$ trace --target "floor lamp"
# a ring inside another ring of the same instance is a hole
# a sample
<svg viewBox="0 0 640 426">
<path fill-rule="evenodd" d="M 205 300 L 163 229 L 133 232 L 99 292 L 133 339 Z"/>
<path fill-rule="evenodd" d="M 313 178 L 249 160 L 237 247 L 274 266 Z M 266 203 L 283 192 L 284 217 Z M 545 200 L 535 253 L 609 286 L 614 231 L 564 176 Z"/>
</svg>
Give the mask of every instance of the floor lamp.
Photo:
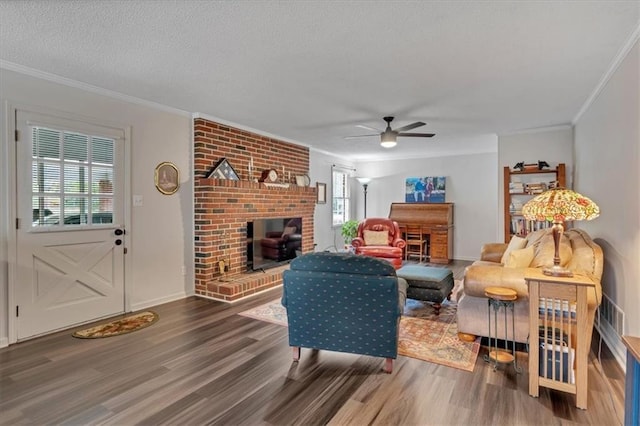
<svg viewBox="0 0 640 426">
<path fill-rule="evenodd" d="M 368 217 L 367 216 L 367 194 L 368 184 L 371 182 L 371 178 L 363 177 L 358 177 L 357 180 L 363 185 L 364 193 L 364 218 Z"/>
</svg>

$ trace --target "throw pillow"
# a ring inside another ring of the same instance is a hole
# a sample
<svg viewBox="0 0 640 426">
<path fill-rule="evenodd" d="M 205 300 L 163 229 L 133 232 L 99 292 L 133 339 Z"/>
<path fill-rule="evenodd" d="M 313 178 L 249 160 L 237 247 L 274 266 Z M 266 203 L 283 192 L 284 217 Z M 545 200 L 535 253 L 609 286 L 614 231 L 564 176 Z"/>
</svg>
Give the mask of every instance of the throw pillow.
<svg viewBox="0 0 640 426">
<path fill-rule="evenodd" d="M 513 251 L 525 248 L 527 241 L 526 239 L 514 235 L 511 239 L 508 246 L 503 255 L 501 259 L 501 264 L 506 264 L 509 258 L 509 254 Z"/>
<path fill-rule="evenodd" d="M 504 265 L 505 267 L 512 268 L 525 268 L 530 266 L 535 254 L 534 246 L 530 246 L 523 249 L 515 250 L 511 251 L 507 260 Z"/>
<path fill-rule="evenodd" d="M 363 233 L 365 244 L 366 246 L 374 245 L 372 246 L 379 245 L 388 245 L 388 232 L 384 231 L 378 231 L 364 230 Z"/>
<path fill-rule="evenodd" d="M 285 227 L 283 233 L 282 232 L 282 237 L 284 237 L 286 235 L 290 235 L 294 233 L 295 233 L 297 228 L 295 226 L 293 227 L 287 227 L 289 226 Z"/>
</svg>

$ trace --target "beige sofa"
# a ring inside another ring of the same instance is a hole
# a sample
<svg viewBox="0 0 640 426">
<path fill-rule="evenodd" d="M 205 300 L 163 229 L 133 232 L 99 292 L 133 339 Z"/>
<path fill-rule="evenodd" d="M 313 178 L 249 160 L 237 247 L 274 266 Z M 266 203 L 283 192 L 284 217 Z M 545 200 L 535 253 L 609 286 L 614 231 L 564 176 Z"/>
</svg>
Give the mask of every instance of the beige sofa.
<svg viewBox="0 0 640 426">
<path fill-rule="evenodd" d="M 484 291 L 486 287 L 507 287 L 515 290 L 519 296 L 514 306 L 515 318 L 515 340 L 526 344 L 529 332 L 529 308 L 528 289 L 524 279 L 527 269 L 531 267 L 549 266 L 553 264 L 554 248 L 553 239 L 550 228 L 529 233 L 526 238 L 525 247 L 533 248 L 533 259 L 528 267 L 505 267 L 501 261 L 508 244 L 498 243 L 485 244 L 481 251 L 481 259 L 468 267 L 465 272 L 463 289 L 458 296 L 457 320 L 459 336 L 465 340 L 477 336 L 488 336 L 488 306 Z M 592 325 L 596 308 L 602 299 L 601 288 L 601 280 L 603 264 L 602 250 L 585 231 L 578 229 L 572 229 L 565 231 L 561 241 L 561 264 L 576 273 L 590 276 L 596 284 L 595 288 L 588 291 L 588 319 Z M 498 321 L 498 336 L 504 336 L 504 321 Z M 509 320 L 509 335 L 511 325 Z"/>
</svg>

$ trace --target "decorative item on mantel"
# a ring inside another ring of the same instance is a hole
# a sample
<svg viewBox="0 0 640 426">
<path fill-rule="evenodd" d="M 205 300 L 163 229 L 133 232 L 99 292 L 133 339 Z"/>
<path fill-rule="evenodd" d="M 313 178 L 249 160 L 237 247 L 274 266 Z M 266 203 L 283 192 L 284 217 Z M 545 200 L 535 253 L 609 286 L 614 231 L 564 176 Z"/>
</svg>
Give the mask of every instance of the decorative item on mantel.
<svg viewBox="0 0 640 426">
<path fill-rule="evenodd" d="M 226 158 L 222 158 L 214 166 L 206 176 L 206 178 L 221 179 L 236 180 L 240 180 L 239 177 L 231 165 Z"/>
<path fill-rule="evenodd" d="M 306 187 L 310 186 L 310 180 L 309 176 L 305 174 L 306 175 L 299 175 L 295 176 L 296 184 L 298 186 Z"/>
<path fill-rule="evenodd" d="M 563 223 L 567 221 L 582 220 L 591 220 L 599 217 L 599 207 L 590 199 L 569 189 L 559 187 L 547 191 L 537 196 L 530 200 L 523 206 L 522 213 L 526 220 L 544 221 L 548 221 L 553 223 L 552 229 L 553 233 L 555 253 L 554 254 L 554 263 L 552 267 L 543 267 L 543 274 L 551 276 L 572 277 L 573 275 L 571 271 L 561 266 L 559 250 L 560 242 L 564 229 Z"/>
<path fill-rule="evenodd" d="M 248 166 L 248 181 L 254 181 L 253 174 L 254 165 L 253 162 L 253 158 L 251 155 L 250 158 Z"/>
</svg>

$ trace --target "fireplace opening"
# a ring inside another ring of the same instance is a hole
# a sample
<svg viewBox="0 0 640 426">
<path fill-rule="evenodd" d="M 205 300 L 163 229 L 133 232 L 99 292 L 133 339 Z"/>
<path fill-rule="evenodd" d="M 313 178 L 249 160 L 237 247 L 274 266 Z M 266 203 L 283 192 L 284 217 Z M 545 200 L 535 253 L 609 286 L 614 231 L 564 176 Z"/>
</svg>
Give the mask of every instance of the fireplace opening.
<svg viewBox="0 0 640 426">
<path fill-rule="evenodd" d="M 276 267 L 289 262 L 293 259 L 301 252 L 303 245 L 302 217 L 282 217 L 280 218 L 259 218 L 247 223 L 247 270 L 256 271 Z"/>
</svg>

